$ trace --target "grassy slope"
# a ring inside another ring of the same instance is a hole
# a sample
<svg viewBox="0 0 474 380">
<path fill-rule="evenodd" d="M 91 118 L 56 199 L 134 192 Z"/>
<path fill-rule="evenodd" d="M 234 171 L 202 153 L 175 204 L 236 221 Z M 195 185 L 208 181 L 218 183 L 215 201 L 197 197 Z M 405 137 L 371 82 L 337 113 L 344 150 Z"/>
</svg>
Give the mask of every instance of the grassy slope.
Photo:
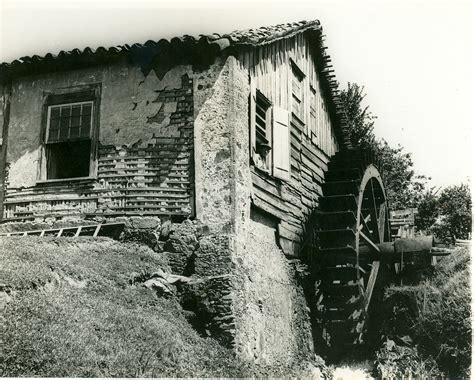
<svg viewBox="0 0 474 380">
<path fill-rule="evenodd" d="M 176 300 L 157 297 L 154 292 L 137 285 L 132 285 L 130 280 L 137 275 L 167 268 L 166 260 L 158 254 L 143 246 L 116 242 L 106 238 L 80 238 L 76 241 L 65 239 L 23 237 L 0 240 L 0 284 L 12 296 L 0 314 L 3 339 L 0 355 L 0 375 L 4 376 L 97 377 L 220 376 L 240 376 L 244 367 L 234 359 L 231 352 L 212 339 L 198 336 L 185 319 L 182 310 Z"/>
<path fill-rule="evenodd" d="M 409 286 L 393 286 L 387 289 L 385 295 L 384 306 L 387 310 L 387 316 L 385 326 L 386 333 L 390 336 L 410 335 L 414 343 L 427 358 L 427 368 L 431 367 L 429 356 L 434 358 L 442 370 L 452 376 L 461 376 L 467 374 L 471 360 L 471 302 L 470 279 L 470 252 L 466 249 L 461 249 L 448 256 L 443 258 L 430 274 L 428 274 L 420 284 Z M 420 367 L 419 361 L 413 361 L 411 357 L 413 353 L 409 348 L 398 347 L 389 352 L 385 349 L 378 354 L 383 356 L 383 367 L 398 367 L 397 376 L 402 374 L 401 368 L 415 368 Z"/>
</svg>

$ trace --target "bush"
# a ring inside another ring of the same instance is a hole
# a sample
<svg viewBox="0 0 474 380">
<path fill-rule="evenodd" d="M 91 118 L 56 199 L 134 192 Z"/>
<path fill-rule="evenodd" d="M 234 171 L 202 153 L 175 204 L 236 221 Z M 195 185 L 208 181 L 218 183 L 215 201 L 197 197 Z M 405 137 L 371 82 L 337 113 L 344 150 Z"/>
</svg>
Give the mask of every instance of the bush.
<svg viewBox="0 0 474 380">
<path fill-rule="evenodd" d="M 435 359 L 441 369 L 451 376 L 467 376 L 471 360 L 471 315 L 470 304 L 471 300 L 469 267 L 470 259 L 469 251 L 461 248 L 443 259 L 430 275 L 426 277 L 421 284 L 413 286 L 392 286 L 386 290 L 384 299 L 385 315 L 384 333 L 392 339 L 405 335 L 409 336 L 418 347 L 419 355 L 427 360 L 431 357 Z"/>
</svg>

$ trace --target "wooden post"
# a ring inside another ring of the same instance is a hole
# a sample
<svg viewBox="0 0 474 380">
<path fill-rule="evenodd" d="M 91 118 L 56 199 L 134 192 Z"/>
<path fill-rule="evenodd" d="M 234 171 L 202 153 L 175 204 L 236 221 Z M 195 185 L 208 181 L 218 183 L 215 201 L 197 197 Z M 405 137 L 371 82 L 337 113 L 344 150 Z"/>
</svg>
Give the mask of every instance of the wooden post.
<svg viewBox="0 0 474 380">
<path fill-rule="evenodd" d="M 6 187 L 6 167 L 7 151 L 8 133 L 10 118 L 10 107 L 11 101 L 12 87 L 11 83 L 8 83 L 2 87 L 1 97 L 2 101 L 0 102 L 1 110 L 1 115 L 3 115 L 1 134 L 0 155 L 0 221 L 4 220 L 3 219 L 4 209 L 4 195 L 6 192 L 5 185 Z"/>
</svg>

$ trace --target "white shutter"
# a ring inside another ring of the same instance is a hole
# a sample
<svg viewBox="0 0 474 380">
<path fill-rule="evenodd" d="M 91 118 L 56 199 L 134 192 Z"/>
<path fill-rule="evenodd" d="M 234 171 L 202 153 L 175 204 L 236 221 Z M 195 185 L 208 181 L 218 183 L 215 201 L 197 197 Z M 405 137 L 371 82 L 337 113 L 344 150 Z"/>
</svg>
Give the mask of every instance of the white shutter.
<svg viewBox="0 0 474 380">
<path fill-rule="evenodd" d="M 273 152 L 273 175 L 281 179 L 288 180 L 290 179 L 290 141 L 289 118 L 289 112 L 282 108 L 274 106 L 273 109 L 273 144 L 272 148 Z"/>
</svg>

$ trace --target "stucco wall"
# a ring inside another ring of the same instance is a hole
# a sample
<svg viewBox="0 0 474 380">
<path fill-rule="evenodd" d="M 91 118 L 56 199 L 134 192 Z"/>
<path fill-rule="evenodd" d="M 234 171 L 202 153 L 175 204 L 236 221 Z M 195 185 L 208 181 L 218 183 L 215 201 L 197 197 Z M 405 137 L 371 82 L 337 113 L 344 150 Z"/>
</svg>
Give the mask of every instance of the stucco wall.
<svg viewBox="0 0 474 380">
<path fill-rule="evenodd" d="M 259 363 L 274 364 L 290 364 L 298 358 L 304 357 L 313 351 L 310 321 L 303 292 L 296 282 L 295 272 L 280 248 L 276 245 L 276 230 L 249 219 L 242 228 L 242 232 L 237 238 L 234 258 L 238 263 L 235 274 L 238 285 L 235 296 L 234 308 L 236 317 L 236 347 L 241 356 Z"/>
</svg>

